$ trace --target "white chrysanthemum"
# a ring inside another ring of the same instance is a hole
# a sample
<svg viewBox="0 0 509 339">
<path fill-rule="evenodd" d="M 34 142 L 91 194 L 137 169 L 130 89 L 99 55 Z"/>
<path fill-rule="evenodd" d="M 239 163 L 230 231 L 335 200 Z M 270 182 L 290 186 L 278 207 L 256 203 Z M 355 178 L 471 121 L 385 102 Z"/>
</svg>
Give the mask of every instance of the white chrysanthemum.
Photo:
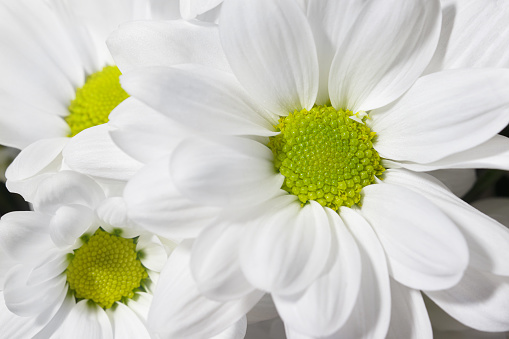
<svg viewBox="0 0 509 339">
<path fill-rule="evenodd" d="M 216 339 L 242 339 L 246 326 L 240 310 L 234 319 L 226 315 L 212 316 L 218 303 L 200 296 L 191 278 L 187 247 L 138 229 L 126 218 L 125 204 L 121 198 L 106 198 L 100 186 L 88 177 L 69 171 L 62 171 L 52 177 L 41 182 L 34 205 L 35 211 L 8 213 L 0 221 L 0 241 L 2 252 L 0 260 L 2 303 L 0 310 L 0 328 L 3 336 L 11 338 L 114 338 L 118 339 L 135 338 L 152 338 L 146 326 L 149 309 L 160 272 L 170 284 L 176 280 L 183 283 L 178 291 L 180 298 L 170 305 L 164 305 L 168 310 L 177 307 L 195 307 L 208 317 L 194 327 L 210 333 L 206 339 L 218 333 Z M 193 323 L 184 322 L 179 326 L 167 329 L 166 333 L 177 334 L 171 337 L 186 338 L 185 332 L 193 328 Z M 226 313 L 231 307 L 221 308 L 221 313 Z"/>
<path fill-rule="evenodd" d="M 420 290 L 424 292 L 450 314 L 475 328 L 488 331 L 508 330 L 509 316 L 497 308 L 484 308 L 482 302 L 462 305 L 462 289 L 453 288 L 459 281 L 478 282 L 495 275 L 500 292 L 497 305 L 507 304 L 509 232 L 506 228 L 458 199 L 436 179 L 416 172 L 447 168 L 483 167 L 508 168 L 509 139 L 496 135 L 509 121 L 509 70 L 499 69 L 450 70 L 421 76 L 433 56 L 440 36 L 441 14 L 439 1 L 306 1 L 224 1 L 218 28 L 200 25 L 188 29 L 190 35 L 201 33 L 202 54 L 195 47 L 196 41 L 173 41 L 169 32 L 144 40 L 121 46 L 136 27 L 184 29 L 179 21 L 158 26 L 147 23 L 126 25 L 108 41 L 123 74 L 122 85 L 130 94 L 158 111 L 143 121 L 127 110 L 115 116 L 113 138 L 129 155 L 148 164 L 128 184 L 124 194 L 131 218 L 155 233 L 187 237 L 199 235 L 192 248 L 191 267 L 201 292 L 222 302 L 260 290 L 271 293 L 290 338 L 431 337 L 431 328 Z M 174 46 L 187 45 L 192 61 L 202 65 L 134 68 L 154 65 L 160 54 Z M 168 116 L 196 131 L 177 145 L 168 136 L 172 123 Z M 174 314 L 162 310 L 163 297 L 152 306 L 159 311 L 152 324 L 155 329 L 176 321 Z M 146 46 L 170 35 L 169 43 L 152 55 L 146 48 L 130 54 L 132 46 Z"/>
</svg>

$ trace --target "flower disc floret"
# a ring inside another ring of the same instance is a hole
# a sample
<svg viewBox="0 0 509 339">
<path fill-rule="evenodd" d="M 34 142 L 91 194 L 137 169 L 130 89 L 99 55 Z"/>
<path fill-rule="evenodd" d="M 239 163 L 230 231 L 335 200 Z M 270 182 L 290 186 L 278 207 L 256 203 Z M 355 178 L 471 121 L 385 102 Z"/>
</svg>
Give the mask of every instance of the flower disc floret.
<svg viewBox="0 0 509 339">
<path fill-rule="evenodd" d="M 65 119 L 71 129 L 69 136 L 72 137 L 87 128 L 108 122 L 108 117 L 111 111 L 119 104 L 129 96 L 122 88 L 118 77 L 122 74 L 116 66 L 105 66 L 102 70 L 92 74 L 87 79 L 83 87 L 77 89 L 75 98 L 68 108 L 70 113 Z"/>
<path fill-rule="evenodd" d="M 360 191 L 366 186 L 375 183 L 375 177 L 380 176 L 385 170 L 381 164 L 381 158 L 373 147 L 372 141 L 375 135 L 364 122 L 365 118 L 354 117 L 351 111 L 337 110 L 329 106 L 315 106 L 309 111 L 305 109 L 291 113 L 286 117 L 281 117 L 276 128 L 281 133 L 271 138 L 268 145 L 273 150 L 275 167 L 285 178 L 283 189 L 297 196 L 302 203 L 313 200 L 336 211 L 342 206 L 350 207 L 360 203 L 361 197 Z"/>
<path fill-rule="evenodd" d="M 66 272 L 70 289 L 74 291 L 76 299 L 88 299 L 93 301 L 103 308 L 110 308 L 117 301 L 127 298 L 134 298 L 136 289 L 140 288 L 142 281 L 148 277 L 146 270 L 141 263 L 136 252 L 136 245 L 133 239 L 126 239 L 99 229 L 81 247 L 74 251 L 74 255 L 71 259 Z"/>
</svg>

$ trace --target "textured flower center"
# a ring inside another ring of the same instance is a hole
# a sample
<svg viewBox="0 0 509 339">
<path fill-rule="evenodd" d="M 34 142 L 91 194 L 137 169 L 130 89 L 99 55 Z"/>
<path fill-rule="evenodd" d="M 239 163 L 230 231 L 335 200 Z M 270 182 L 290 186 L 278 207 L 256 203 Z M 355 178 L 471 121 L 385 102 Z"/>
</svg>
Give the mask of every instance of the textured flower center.
<svg viewBox="0 0 509 339">
<path fill-rule="evenodd" d="M 119 104 L 129 96 L 122 88 L 119 81 L 120 71 L 116 66 L 106 66 L 100 71 L 93 74 L 88 77 L 83 87 L 79 88 L 76 92 L 76 96 L 68 108 L 70 113 L 65 119 L 71 129 L 70 138 L 87 128 L 108 122 L 109 113 Z"/>
<path fill-rule="evenodd" d="M 115 302 L 125 298 L 132 298 L 142 282 L 148 275 L 137 256 L 136 245 L 132 239 L 125 239 L 98 229 L 88 240 L 88 241 L 75 251 L 67 269 L 67 280 L 77 299 L 91 299 L 103 308 L 110 308 Z"/>
<path fill-rule="evenodd" d="M 269 145 L 274 154 L 275 166 L 285 178 L 283 189 L 297 196 L 302 203 L 312 200 L 337 211 L 342 205 L 350 207 L 360 202 L 362 188 L 375 182 L 375 176 L 380 176 L 384 170 L 380 157 L 373 147 L 372 140 L 375 135 L 366 125 L 350 118 L 353 114 L 349 111 L 337 111 L 331 106 L 318 106 L 309 110 L 296 111 L 285 117 L 280 118 L 279 123 L 276 127 L 281 133 L 276 136 L 270 138 Z"/>
</svg>

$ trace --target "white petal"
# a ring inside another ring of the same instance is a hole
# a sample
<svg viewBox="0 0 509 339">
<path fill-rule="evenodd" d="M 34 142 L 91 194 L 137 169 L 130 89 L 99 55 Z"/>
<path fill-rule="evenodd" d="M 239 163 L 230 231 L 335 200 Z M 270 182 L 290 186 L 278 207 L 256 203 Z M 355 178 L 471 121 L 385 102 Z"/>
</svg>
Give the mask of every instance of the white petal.
<svg viewBox="0 0 509 339">
<path fill-rule="evenodd" d="M 348 319 L 357 299 L 361 280 L 362 267 L 358 248 L 352 236 L 336 212 L 326 208 L 326 212 L 333 230 L 333 235 L 336 239 L 338 246 L 338 252 L 332 267 L 330 271 L 320 277 L 309 286 L 303 294 L 297 298 L 280 298 L 274 295 L 274 301 L 281 316 L 287 325 L 299 332 L 314 336 L 327 336 L 337 331 Z"/>
<path fill-rule="evenodd" d="M 46 324 L 42 323 L 37 323 L 37 318 L 33 317 L 22 317 L 14 314 L 6 307 L 2 292 L 0 292 L 0 333 L 7 338 L 31 338 Z"/>
<path fill-rule="evenodd" d="M 443 7 L 443 20 L 441 37 L 434 56 L 426 72 L 432 72 L 444 69 L 490 67 L 509 68 L 509 54 L 505 48 L 509 43 L 509 31 L 506 26 L 509 21 L 509 8 L 505 1 L 494 1 L 480 2 L 473 0 L 462 0 L 451 2 Z"/>
<path fill-rule="evenodd" d="M 129 181 L 124 192 L 124 198 L 127 205 L 128 216 L 140 226 L 149 231 L 168 238 L 185 238 L 197 236 L 201 230 L 217 216 L 218 208 L 205 207 L 195 204 L 180 194 L 174 185 L 169 173 L 168 158 L 163 158 L 163 160 L 152 163 L 145 167 Z"/>
<path fill-rule="evenodd" d="M 140 101 L 130 97 L 117 106 L 109 115 L 109 124 L 115 128 L 110 131 L 110 135 L 115 144 L 127 154 L 141 162 L 146 163 L 155 160 L 171 153 L 178 143 L 185 137 L 193 133 L 191 130 L 178 123 L 171 120 L 166 116 L 154 110 Z"/>
<path fill-rule="evenodd" d="M 445 185 L 454 194 L 459 197 L 463 196 L 472 188 L 475 183 L 477 178 L 475 169 L 443 169 L 429 172 L 427 173 L 436 178 Z"/>
<path fill-rule="evenodd" d="M 408 189 L 391 184 L 384 183 L 366 186 L 363 190 L 364 195 L 361 213 L 371 225 L 377 234 L 387 255 L 392 277 L 402 284 L 412 288 L 433 290 L 446 288 L 454 285 L 459 281 L 468 263 L 468 248 L 463 236 L 452 221 L 436 206 L 422 196 Z"/>
<path fill-rule="evenodd" d="M 441 21 L 440 2 L 435 0 L 430 1 L 426 0 L 417 1 L 394 0 L 382 2 L 378 1 L 367 2 L 342 45 L 338 48 L 330 69 L 329 86 L 330 96 L 332 105 L 336 108 L 348 109 L 354 112 L 371 110 L 385 105 L 395 100 L 405 92 L 421 74 L 427 65 L 433 54 L 438 41 Z"/>
<path fill-rule="evenodd" d="M 7 179 L 15 181 L 23 180 L 31 177 L 43 171 L 52 170 L 58 170 L 61 160 L 60 154 L 63 148 L 68 142 L 69 138 L 53 138 L 51 139 L 43 139 L 32 144 L 23 150 L 14 160 L 8 168 L 5 174 Z"/>
<path fill-rule="evenodd" d="M 241 2 L 233 1 L 225 2 L 222 8 L 220 31 L 221 41 L 226 55 L 233 71 L 241 83 L 256 100 L 267 109 L 275 114 L 286 115 L 295 110 L 310 109 L 315 101 L 318 88 L 318 64 L 316 51 L 311 30 L 304 14 L 295 1 L 289 0 L 277 1 L 263 0 Z"/>
<path fill-rule="evenodd" d="M 140 169 L 141 163 L 127 155 L 114 144 L 109 135 L 109 131 L 113 128 L 107 124 L 101 124 L 84 130 L 72 138 L 63 150 L 62 154 L 65 163 L 72 169 L 81 173 L 100 178 L 119 180 L 127 180 Z"/>
<path fill-rule="evenodd" d="M 53 338 L 53 333 L 58 331 L 70 312 L 76 305 L 75 297 L 69 293 L 67 293 L 57 312 L 53 314 L 49 312 L 49 314 L 45 313 L 46 316 L 50 315 L 50 320 L 42 330 L 37 333 L 38 334 L 31 339 L 40 339 Z"/>
<path fill-rule="evenodd" d="M 331 226 L 323 207 L 313 200 L 302 208 L 294 196 L 285 195 L 257 208 L 262 217 L 250 224 L 241 242 L 240 258 L 242 269 L 246 277 L 252 285 L 259 289 L 283 296 L 297 293 L 304 290 L 311 284 L 323 273 L 332 251 L 331 236 Z"/>
<path fill-rule="evenodd" d="M 89 208 L 82 205 L 64 205 L 57 209 L 50 222 L 49 229 L 52 240 L 56 245 L 62 248 L 73 246 L 78 239 L 97 222 L 95 216 L 94 211 Z"/>
<path fill-rule="evenodd" d="M 247 324 L 246 317 L 243 317 L 233 325 L 228 328 L 224 331 L 210 338 L 211 339 L 241 339 L 245 337 L 246 332 L 247 328 Z"/>
<path fill-rule="evenodd" d="M 342 45 L 350 29 L 355 22 L 364 4 L 364 1 L 347 0 L 349 1 L 325 0 L 309 0 L 307 6 L 307 15 L 313 34 L 314 39 L 316 46 L 318 58 L 320 79 L 318 96 L 315 104 L 322 105 L 330 102 L 329 93 L 329 76 L 331 64 L 338 47 Z"/>
<path fill-rule="evenodd" d="M 240 319 L 264 294 L 260 292 L 254 292 L 240 299 L 222 303 L 208 299 L 200 295 L 189 270 L 190 243 L 184 242 L 173 252 L 163 270 L 154 294 L 154 299 L 149 312 L 148 325 L 151 332 L 161 337 L 178 338 L 198 338 L 212 336 L 220 333 Z"/>
<path fill-rule="evenodd" d="M 509 70 L 487 69 L 468 69 L 447 71 L 431 74 L 419 79 L 411 89 L 398 101 L 385 107 L 371 112 L 372 126 L 378 137 L 374 146 L 382 157 L 394 160 L 403 160 L 424 163 L 431 162 L 476 146 L 490 139 L 509 122 L 509 98 L 506 94 L 509 90 Z"/>
<path fill-rule="evenodd" d="M 232 221 L 222 222 L 217 221 L 205 228 L 193 245 L 191 260 L 191 269 L 194 278 L 201 293 L 210 298 L 220 301 L 225 301 L 239 298 L 253 291 L 254 287 L 249 283 L 240 268 L 239 253 L 241 240 L 246 231 L 246 225 L 241 222 Z"/>
<path fill-rule="evenodd" d="M 133 299 L 128 299 L 127 306 L 141 319 L 147 319 L 148 314 L 150 306 L 152 303 L 153 298 L 152 294 L 144 292 L 138 292 Z"/>
<path fill-rule="evenodd" d="M 405 170 L 400 170 L 395 169 L 387 171 L 385 178 L 385 182 L 404 186 L 417 192 L 433 202 L 454 222 L 463 234 L 467 242 L 470 255 L 470 260 L 469 264 L 482 271 L 486 271 L 500 275 L 509 276 L 509 267 L 507 264 L 509 260 L 509 252 L 505 249 L 509 248 L 509 229 L 487 216 L 478 211 L 468 204 L 464 202 L 442 187 L 440 182 L 426 174 L 420 173 L 412 173 Z M 446 240 L 450 246 L 453 240 L 452 236 Z"/>
<path fill-rule="evenodd" d="M 120 232 L 120 235 L 125 238 L 132 238 L 139 235 L 141 231 L 138 228 L 128 217 L 128 209 L 124 199 L 120 197 L 112 197 L 104 200 L 96 210 L 97 215 L 101 221 L 101 227 L 106 231 L 112 233 Z"/>
<path fill-rule="evenodd" d="M 402 338 L 415 339 L 433 338 L 432 328 L 424 302 L 420 291 L 408 288 L 391 279 L 391 294 L 392 300 L 391 321 L 388 333 L 386 338 L 393 339 L 398 339 Z"/>
<path fill-rule="evenodd" d="M 45 253 L 54 246 L 49 235 L 48 228 L 50 220 L 50 216 L 39 212 L 25 211 L 16 211 L 7 214 L 2 217 L 0 221 L 0 246 L 4 252 L 17 261 L 22 261 L 26 260 L 30 261 L 36 259 L 40 253 Z"/>
<path fill-rule="evenodd" d="M 284 177 L 274 170 L 273 155 L 269 148 L 253 140 L 231 137 L 232 138 L 185 139 L 174 152 L 170 161 L 170 171 L 175 184 L 181 193 L 191 200 L 206 205 L 224 206 L 239 205 L 245 205 L 264 202 L 279 193 Z"/>
<path fill-rule="evenodd" d="M 359 215 L 351 209 L 343 207 L 340 210 L 340 215 L 343 220 L 356 240 L 361 257 L 362 269 L 361 285 L 355 306 L 349 318 L 344 326 L 337 331 L 333 338 L 384 338 L 389 327 L 391 306 L 391 295 L 389 281 L 389 276 L 384 252 L 376 235 L 366 221 Z"/>
<path fill-rule="evenodd" d="M 90 338 L 113 339 L 113 333 L 111 324 L 105 311 L 93 302 L 89 302 L 88 300 L 81 300 L 74 306 L 57 334 L 62 338 L 76 338 L 77 334 L 79 334 L 79 338 Z"/>
<path fill-rule="evenodd" d="M 224 0 L 180 0 L 181 10 L 181 14 L 184 19 L 194 19 L 198 15 L 202 14 L 210 10 L 220 4 Z"/>
<path fill-rule="evenodd" d="M 114 309 L 112 308 L 105 310 L 110 320 L 113 331 L 113 338 L 118 339 L 131 338 L 150 339 L 151 337 L 145 325 L 141 320 L 131 309 L 121 302 L 117 302 Z"/>
<path fill-rule="evenodd" d="M 174 20 L 170 21 L 137 21 L 123 24 L 108 37 L 107 43 L 117 65 L 123 73 L 127 72 L 135 68 L 147 66 L 171 66 L 186 63 L 200 64 L 226 71 L 230 69 L 220 43 L 217 25 L 196 21 L 190 22 L 182 20 Z"/>
<path fill-rule="evenodd" d="M 40 183 L 34 202 L 35 209 L 41 211 L 48 213 L 54 213 L 62 204 L 76 204 L 94 208 L 104 199 L 104 193 L 100 186 L 93 180 L 89 177 L 73 171 L 61 171 L 46 179 Z"/>
<path fill-rule="evenodd" d="M 257 135 L 266 136 L 275 135 L 273 125 L 277 119 L 256 106 L 232 74 L 215 69 L 195 65 L 190 68 L 153 67 L 136 70 L 126 73 L 121 80 L 123 88 L 132 95 L 153 108 L 188 127 L 195 129 L 203 133 L 214 133 L 230 135 Z"/>
<path fill-rule="evenodd" d="M 393 162 L 394 167 L 402 167 L 417 171 L 428 171 L 437 169 L 458 168 L 487 168 L 509 170 L 509 138 L 501 135 L 496 135 L 487 141 L 475 147 L 451 155 L 430 163 L 424 164 L 403 161 Z"/>
<path fill-rule="evenodd" d="M 509 278 L 495 275 L 477 270 L 470 266 L 466 271 L 462 280 L 456 285 L 448 290 L 428 292 L 425 293 L 439 306 L 456 319 L 466 325 L 481 331 L 498 332 L 505 331 L 509 331 L 509 311 L 507 307 L 509 303 Z"/>
<path fill-rule="evenodd" d="M 48 253 L 40 254 L 43 259 L 38 265 L 34 267 L 29 276 L 26 282 L 28 286 L 32 286 L 43 283 L 51 279 L 55 278 L 66 270 L 69 264 L 69 260 L 67 258 L 67 252 L 58 250 L 52 249 Z"/>
<path fill-rule="evenodd" d="M 181 18 L 180 11 L 180 1 L 155 0 L 150 1 L 152 15 L 152 19 L 159 20 L 175 20 Z"/>
<path fill-rule="evenodd" d="M 141 259 L 142 264 L 149 269 L 158 272 L 162 270 L 167 260 L 168 256 L 165 250 L 163 245 L 155 235 L 150 235 L 142 234 L 138 239 L 137 243 L 136 250 L 142 252 Z"/>
</svg>

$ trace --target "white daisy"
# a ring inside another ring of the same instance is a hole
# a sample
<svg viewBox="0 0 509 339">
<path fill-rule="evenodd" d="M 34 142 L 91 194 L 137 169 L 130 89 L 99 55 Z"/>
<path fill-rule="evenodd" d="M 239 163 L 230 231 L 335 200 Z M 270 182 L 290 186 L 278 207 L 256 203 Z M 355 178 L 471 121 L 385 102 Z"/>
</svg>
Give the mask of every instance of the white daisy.
<svg viewBox="0 0 509 339">
<path fill-rule="evenodd" d="M 147 165 L 129 183 L 124 194 L 132 218 L 151 231 L 162 234 L 199 235 L 192 249 L 191 268 L 202 292 L 218 300 L 231 300 L 257 289 L 270 292 L 291 338 L 346 337 L 431 337 L 431 328 L 420 290 L 440 300 L 445 310 L 462 309 L 462 304 L 439 297 L 439 291 L 453 287 L 473 267 L 483 280 L 489 273 L 508 277 L 509 232 L 498 223 L 462 202 L 432 177 L 414 172 L 444 168 L 483 167 L 508 168 L 509 141 L 497 134 L 509 121 L 509 71 L 497 69 L 460 70 L 439 72 L 420 77 L 436 50 L 441 24 L 439 1 L 341 1 L 260 1 L 224 1 L 218 29 L 220 42 L 215 27 L 200 42 L 208 48 L 200 54 L 189 41 L 191 60 L 199 62 L 204 53 L 210 57 L 205 66 L 151 67 L 135 69 L 137 65 L 151 65 L 150 51 L 142 50 L 135 56 L 145 56 L 138 64 L 132 55 L 122 54 L 120 31 L 108 43 L 124 73 L 122 84 L 129 93 L 160 112 L 144 122 L 127 113 L 111 123 L 120 129 L 112 134 L 120 147 Z M 493 317 L 496 309 L 486 309 L 479 303 L 467 305 L 471 311 L 462 321 L 479 324 L 482 318 L 495 330 L 509 329 L 508 313 Z M 172 123 L 166 116 L 201 132 L 204 137 L 189 137 L 175 147 L 167 141 L 166 126 Z M 175 321 L 173 314 L 160 312 L 153 322 L 153 329 Z M 134 142 L 127 139 L 136 124 L 152 132 Z M 170 40 L 159 52 L 187 42 Z M 134 41 L 127 47 L 148 45 L 150 41 Z"/>
<path fill-rule="evenodd" d="M 178 334 L 172 337 L 186 338 L 185 331 L 209 331 L 204 338 L 240 339 L 245 332 L 246 322 L 241 317 L 246 310 L 235 311 L 231 308 L 251 307 L 256 300 L 248 304 L 244 298 L 240 303 L 235 301 L 219 310 L 218 303 L 200 296 L 190 275 L 186 244 L 179 245 L 173 241 L 158 237 L 136 228 L 126 217 L 125 205 L 120 197 L 106 199 L 101 187 L 88 177 L 69 171 L 62 171 L 54 176 L 41 182 L 34 205 L 36 211 L 8 213 L 0 221 L 0 243 L 3 251 L 0 264 L 3 303 L 0 309 L 0 327 L 4 337 L 38 338 L 151 338 L 146 326 L 149 308 L 152 302 L 154 289 L 161 273 L 170 282 L 177 280 L 183 283 L 179 288 L 179 300 L 165 308 L 182 307 L 193 307 L 204 314 L 201 323 L 194 325 L 189 322 L 167 329 L 167 333 Z"/>
</svg>

